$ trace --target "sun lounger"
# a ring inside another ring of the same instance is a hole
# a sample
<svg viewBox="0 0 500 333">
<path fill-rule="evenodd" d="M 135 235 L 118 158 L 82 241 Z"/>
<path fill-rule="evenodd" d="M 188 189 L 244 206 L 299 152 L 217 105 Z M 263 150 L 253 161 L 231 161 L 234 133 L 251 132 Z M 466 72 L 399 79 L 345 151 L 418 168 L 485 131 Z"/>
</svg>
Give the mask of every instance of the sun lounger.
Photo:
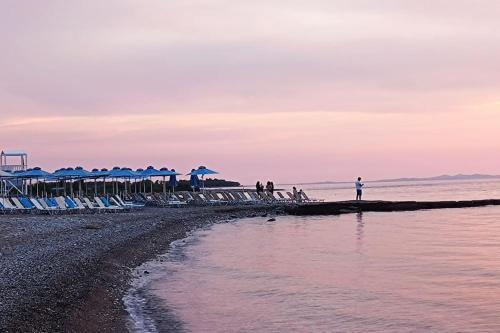
<svg viewBox="0 0 500 333">
<path fill-rule="evenodd" d="M 61 211 L 66 211 L 67 209 L 65 205 L 61 206 L 60 206 L 55 198 L 46 198 L 45 200 L 48 205 Z"/>
<path fill-rule="evenodd" d="M 58 207 L 62 210 L 64 210 L 68 212 L 75 212 L 79 209 L 74 204 L 69 202 L 65 197 L 60 196 L 58 197 L 53 198 L 57 204 Z"/>
<path fill-rule="evenodd" d="M 19 209 L 11 202 L 9 198 L 4 198 L 3 202 L 2 203 L 5 209 L 10 210 L 12 212 L 17 212 L 24 211 L 24 209 Z"/>
<path fill-rule="evenodd" d="M 324 202 L 324 199 L 311 199 L 307 196 L 305 192 L 301 191 L 303 192 L 299 192 L 299 195 L 300 193 L 302 197 L 305 202 Z"/>
<path fill-rule="evenodd" d="M 212 205 L 220 205 L 225 203 L 219 198 L 215 196 L 214 195 L 214 194 L 209 191 L 205 191 L 205 192 L 199 194 L 200 196 L 207 204 Z"/>
<path fill-rule="evenodd" d="M 76 198 L 72 198 L 75 203 L 80 210 L 86 210 L 88 209 L 82 202 L 79 198 L 75 197 Z"/>
<path fill-rule="evenodd" d="M 105 197 L 100 198 L 98 197 L 93 198 L 98 205 L 98 206 L 104 209 L 105 209 L 117 212 L 118 211 L 123 210 L 123 207 L 112 205 L 109 202 Z"/>
<path fill-rule="evenodd" d="M 129 207 L 137 209 L 140 208 L 144 208 L 145 205 L 144 204 L 140 204 L 131 202 L 127 202 L 123 200 L 120 196 L 116 195 L 113 198 L 117 201 L 119 205 L 126 207 L 128 206 Z"/>
<path fill-rule="evenodd" d="M 0 198 L 0 207 L 1 211 L 3 214 L 8 213 L 12 213 L 16 211 L 16 210 L 15 206 L 12 205 L 8 199 L 9 198 L 2 198 L 4 197 Z"/>
<path fill-rule="evenodd" d="M 41 213 L 45 213 L 49 214 L 53 211 L 51 210 L 50 210 L 41 205 L 41 203 L 35 198 L 31 198 L 29 199 L 32 204 L 36 209 L 37 211 Z"/>
<path fill-rule="evenodd" d="M 34 209 L 34 207 L 31 203 L 27 206 L 24 206 L 21 202 L 19 198 L 13 197 L 12 196 L 11 200 L 14 205 L 17 209 L 18 211 L 25 212 L 29 212 Z"/>
<path fill-rule="evenodd" d="M 77 204 L 74 199 L 68 196 L 64 198 L 65 200 L 66 205 L 72 210 L 78 210 L 80 211 L 85 210 L 85 207 L 82 207 Z"/>
<path fill-rule="evenodd" d="M 292 200 L 288 198 L 285 197 L 282 193 L 278 191 L 278 192 L 275 193 L 278 195 L 278 201 L 284 203 L 288 203 L 292 202 Z"/>
<path fill-rule="evenodd" d="M 100 212 L 107 211 L 106 207 L 101 207 L 97 204 L 92 202 L 89 198 L 85 197 L 84 196 L 83 200 L 86 205 L 88 209 L 98 212 Z"/>
<path fill-rule="evenodd" d="M 38 202 L 49 214 L 56 213 L 62 211 L 56 206 L 58 205 L 53 206 L 48 204 L 45 198 L 39 198 L 37 199 L 35 198 L 31 200 L 33 200 Z"/>
</svg>

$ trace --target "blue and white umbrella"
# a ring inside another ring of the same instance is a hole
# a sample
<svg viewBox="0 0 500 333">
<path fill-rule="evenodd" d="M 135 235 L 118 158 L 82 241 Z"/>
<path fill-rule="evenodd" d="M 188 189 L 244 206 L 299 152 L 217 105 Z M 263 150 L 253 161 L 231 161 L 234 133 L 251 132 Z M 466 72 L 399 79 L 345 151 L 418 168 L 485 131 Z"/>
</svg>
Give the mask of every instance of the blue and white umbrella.
<svg viewBox="0 0 500 333">
<path fill-rule="evenodd" d="M 97 179 L 102 178 L 103 178 L 104 184 L 104 195 L 105 193 L 105 180 L 110 174 L 110 172 L 106 169 L 98 170 L 100 169 L 94 168 L 89 174 L 88 178 L 94 180 L 94 195 L 96 196 L 98 195 L 97 190 Z"/>
<path fill-rule="evenodd" d="M 169 185 L 172 189 L 172 191 L 175 191 L 175 187 L 177 187 L 178 183 L 177 179 L 177 175 L 181 175 L 175 171 L 175 169 L 170 170 L 175 173 L 169 177 Z"/>
<path fill-rule="evenodd" d="M 158 176 L 163 177 L 163 188 L 164 196 L 166 197 L 167 190 L 166 189 L 166 177 L 175 177 L 176 175 L 180 175 L 174 170 L 172 171 L 165 167 L 158 170 L 155 175 Z"/>
<path fill-rule="evenodd" d="M 153 166 L 149 166 L 142 172 L 142 176 L 146 177 L 144 178 L 149 178 L 151 182 L 151 193 L 153 193 L 153 183 L 152 178 L 158 176 L 159 170 L 155 169 Z M 146 192 L 146 189 L 143 190 Z"/>
<path fill-rule="evenodd" d="M 199 176 L 201 175 L 201 178 L 202 188 L 204 188 L 204 177 L 205 175 L 218 174 L 218 172 L 207 168 L 203 166 L 200 166 L 197 170 L 193 169 L 190 173 L 186 174 L 191 176 L 190 181 L 192 187 L 199 187 L 199 183 L 200 181 L 198 177 Z"/>
<path fill-rule="evenodd" d="M 39 195 L 39 179 L 44 179 L 46 180 L 52 178 L 52 174 L 43 170 L 38 167 L 34 167 L 36 168 L 25 170 L 27 171 L 20 172 L 15 174 L 16 179 L 17 178 L 24 179 L 29 179 L 30 187 L 30 194 L 31 192 L 31 181 L 32 179 L 36 179 L 36 192 L 37 198 Z"/>
</svg>

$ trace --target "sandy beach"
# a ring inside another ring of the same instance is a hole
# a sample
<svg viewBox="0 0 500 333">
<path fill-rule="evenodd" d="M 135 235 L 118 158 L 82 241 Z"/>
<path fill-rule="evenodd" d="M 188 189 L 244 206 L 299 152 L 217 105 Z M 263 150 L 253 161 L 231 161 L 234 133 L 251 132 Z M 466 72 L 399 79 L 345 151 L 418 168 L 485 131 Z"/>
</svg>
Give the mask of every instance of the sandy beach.
<svg viewBox="0 0 500 333">
<path fill-rule="evenodd" d="M 124 308 L 122 298 L 128 289 L 132 270 L 142 263 L 166 251 L 172 241 L 183 238 L 191 231 L 204 226 L 237 218 L 276 213 L 276 206 L 244 206 L 240 207 L 197 207 L 178 209 L 148 209 L 138 212 L 114 214 L 48 216 L 32 215 L 0 216 L 0 288 L 2 297 L 0 303 L 0 332 L 61 332 L 123 332 L 127 330 L 127 313 Z"/>
</svg>

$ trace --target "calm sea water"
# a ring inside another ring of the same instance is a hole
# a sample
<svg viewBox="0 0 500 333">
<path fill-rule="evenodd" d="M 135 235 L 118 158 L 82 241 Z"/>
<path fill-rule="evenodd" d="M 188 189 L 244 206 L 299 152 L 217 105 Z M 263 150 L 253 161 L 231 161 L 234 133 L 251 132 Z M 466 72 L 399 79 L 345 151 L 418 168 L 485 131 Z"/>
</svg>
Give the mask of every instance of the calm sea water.
<svg viewBox="0 0 500 333">
<path fill-rule="evenodd" d="M 500 207 L 388 213 L 371 213 L 316 217 L 299 217 L 279 216 L 275 222 L 268 222 L 266 218 L 252 218 L 214 226 L 209 230 L 199 231 L 184 241 L 176 242 L 167 256 L 149 268 L 155 271 L 140 287 L 159 301 L 157 308 L 148 310 L 156 313 L 151 317 L 141 312 L 141 302 L 132 296 L 128 301 L 139 331 L 162 331 L 151 318 L 161 319 L 163 315 L 178 321 L 178 330 L 192 332 L 500 332 Z M 456 183 L 427 185 L 427 199 L 461 199 L 497 197 L 500 182 Z M 424 184 L 402 186 L 366 189 L 372 193 L 387 193 L 387 199 L 396 192 L 401 196 L 409 192 L 424 195 Z M 327 198 L 339 195 L 322 188 L 314 189 L 314 196 Z M 447 198 L 442 192 L 451 193 Z"/>
</svg>

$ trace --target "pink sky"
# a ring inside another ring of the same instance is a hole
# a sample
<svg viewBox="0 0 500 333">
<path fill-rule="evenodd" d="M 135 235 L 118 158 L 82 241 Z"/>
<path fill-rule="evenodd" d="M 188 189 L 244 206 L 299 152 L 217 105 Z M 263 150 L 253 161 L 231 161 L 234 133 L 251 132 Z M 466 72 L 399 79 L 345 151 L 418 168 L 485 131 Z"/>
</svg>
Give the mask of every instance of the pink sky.
<svg viewBox="0 0 500 333">
<path fill-rule="evenodd" d="M 500 174 L 500 88 L 500 4 L 496 1 L 482 1 L 480 6 L 471 1 L 341 1 L 332 0 L 200 1 L 126 0 L 104 1 L 28 1 L 7 0 L 0 3 L 0 41 L 3 45 L 0 66 L 0 149 L 23 149 L 29 153 L 32 164 L 51 170 L 61 166 L 108 167 L 118 166 L 143 167 L 150 164 L 186 171 L 201 164 L 220 171 L 222 177 L 252 184 L 256 181 L 295 182 L 330 180 L 349 180 L 360 175 L 367 179 L 436 175 L 446 173 L 483 173 Z"/>
</svg>

